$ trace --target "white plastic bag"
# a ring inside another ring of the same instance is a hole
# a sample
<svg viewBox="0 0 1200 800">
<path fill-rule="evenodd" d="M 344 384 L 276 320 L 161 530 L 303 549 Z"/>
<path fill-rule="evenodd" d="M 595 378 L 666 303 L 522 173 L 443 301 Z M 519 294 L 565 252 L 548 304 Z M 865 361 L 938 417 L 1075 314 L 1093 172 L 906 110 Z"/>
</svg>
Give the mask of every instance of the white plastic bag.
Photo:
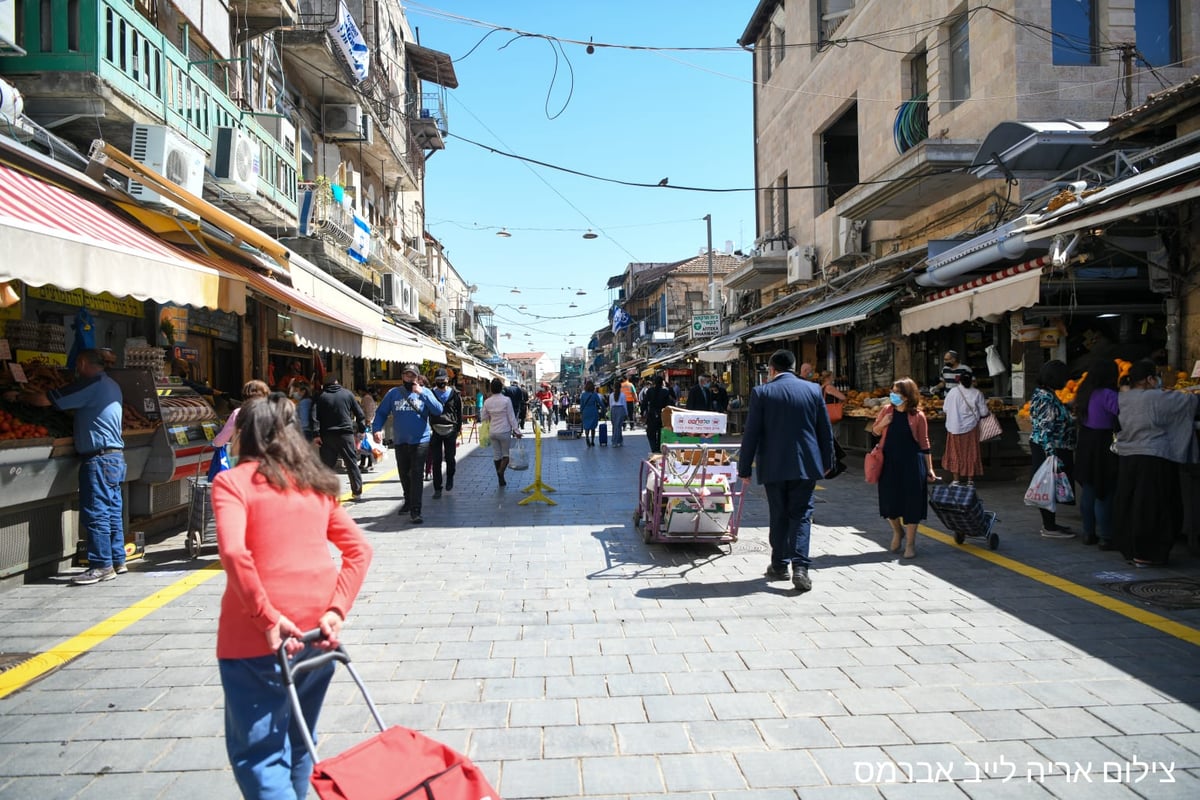
<svg viewBox="0 0 1200 800">
<path fill-rule="evenodd" d="M 1007 372 L 1007 368 L 999 354 L 995 345 L 989 345 L 985 348 L 986 356 L 986 361 L 988 368 L 989 376 L 996 376 Z"/>
<path fill-rule="evenodd" d="M 510 449 L 508 468 L 515 470 L 524 470 L 529 468 L 529 458 L 528 453 L 523 443 L 519 441 L 514 441 Z"/>
<path fill-rule="evenodd" d="M 1034 475 L 1024 497 L 1024 501 L 1026 505 L 1042 508 L 1054 513 L 1057 509 L 1055 477 L 1058 460 L 1056 456 L 1050 455 L 1043 462 Z"/>
</svg>

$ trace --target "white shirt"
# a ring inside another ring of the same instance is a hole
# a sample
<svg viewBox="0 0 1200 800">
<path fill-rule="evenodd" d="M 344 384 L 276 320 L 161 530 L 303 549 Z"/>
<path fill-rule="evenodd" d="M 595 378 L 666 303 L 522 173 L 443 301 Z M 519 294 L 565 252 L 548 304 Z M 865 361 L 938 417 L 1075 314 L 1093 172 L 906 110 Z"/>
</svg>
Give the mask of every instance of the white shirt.
<svg viewBox="0 0 1200 800">
<path fill-rule="evenodd" d="M 946 395 L 943 406 L 946 418 L 945 422 L 947 432 L 953 434 L 962 434 L 970 432 L 978 425 L 980 418 L 989 414 L 984 396 L 981 391 L 973 387 L 965 388 L 956 383 Z"/>
</svg>

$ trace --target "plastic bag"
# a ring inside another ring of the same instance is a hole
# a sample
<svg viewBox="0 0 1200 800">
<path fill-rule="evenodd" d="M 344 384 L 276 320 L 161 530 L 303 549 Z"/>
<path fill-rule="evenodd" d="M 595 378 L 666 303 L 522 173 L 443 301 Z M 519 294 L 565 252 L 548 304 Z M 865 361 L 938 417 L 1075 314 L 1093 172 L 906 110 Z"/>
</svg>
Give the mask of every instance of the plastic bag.
<svg viewBox="0 0 1200 800">
<path fill-rule="evenodd" d="M 482 447 L 490 446 L 490 420 L 484 420 L 480 425 L 478 430 L 479 444 Z"/>
<path fill-rule="evenodd" d="M 1056 471 L 1058 464 L 1057 456 L 1050 455 L 1043 462 L 1034 475 L 1024 496 L 1024 501 L 1026 505 L 1042 508 L 1053 513 L 1057 510 L 1056 485 Z"/>
<path fill-rule="evenodd" d="M 1064 504 L 1071 505 L 1075 503 L 1075 498 L 1072 484 L 1070 478 L 1063 470 L 1063 466 L 1060 460 L 1055 457 L 1056 462 L 1054 479 L 1055 497 L 1058 504 Z"/>
<path fill-rule="evenodd" d="M 999 354 L 995 345 L 988 345 L 985 349 L 987 367 L 988 365 L 989 376 L 996 376 L 1007 372 L 1007 368 Z"/>
<path fill-rule="evenodd" d="M 515 440 L 510 449 L 508 468 L 515 470 L 524 470 L 529 468 L 529 457 L 528 452 L 523 443 Z"/>
<path fill-rule="evenodd" d="M 208 470 L 207 478 L 210 483 L 215 479 L 216 475 L 232 467 L 228 456 L 227 447 L 224 445 L 215 448 Z"/>
</svg>

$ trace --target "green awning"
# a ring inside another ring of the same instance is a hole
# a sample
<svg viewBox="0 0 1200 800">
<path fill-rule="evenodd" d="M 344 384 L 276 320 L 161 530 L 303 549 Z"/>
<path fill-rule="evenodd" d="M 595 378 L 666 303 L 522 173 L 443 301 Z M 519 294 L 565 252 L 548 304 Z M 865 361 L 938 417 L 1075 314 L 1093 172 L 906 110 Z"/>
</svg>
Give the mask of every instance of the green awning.
<svg viewBox="0 0 1200 800">
<path fill-rule="evenodd" d="M 864 296 L 852 301 L 835 306 L 809 310 L 808 312 L 771 327 L 747 340 L 754 344 L 797 336 L 809 332 L 839 325 L 851 324 L 864 320 L 889 305 L 901 290 L 896 288 Z"/>
</svg>

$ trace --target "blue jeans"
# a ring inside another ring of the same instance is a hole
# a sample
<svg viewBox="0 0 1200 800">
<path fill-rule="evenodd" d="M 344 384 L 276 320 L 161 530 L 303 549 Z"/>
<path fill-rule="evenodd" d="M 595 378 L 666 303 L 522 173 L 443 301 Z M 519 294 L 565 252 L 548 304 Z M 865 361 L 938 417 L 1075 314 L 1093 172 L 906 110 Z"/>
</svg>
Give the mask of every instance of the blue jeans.
<svg viewBox="0 0 1200 800">
<path fill-rule="evenodd" d="M 618 405 L 610 407 L 610 414 L 613 427 L 613 446 L 623 446 L 623 427 L 626 415 L 626 408 Z"/>
<path fill-rule="evenodd" d="M 307 795 L 313 764 L 298 730 L 292 721 L 293 713 L 276 656 L 271 655 L 251 658 L 219 660 L 219 671 L 225 698 L 225 732 L 227 753 L 238 785 L 244 797 L 253 800 L 303 800 Z M 332 662 L 313 671 L 296 675 L 296 686 L 305 720 L 314 737 L 318 715 L 334 670 Z"/>
<path fill-rule="evenodd" d="M 123 453 L 116 452 L 83 459 L 78 472 L 80 512 L 80 522 L 86 533 L 89 566 L 101 568 L 125 564 L 122 487 L 127 471 Z"/>
<path fill-rule="evenodd" d="M 771 548 L 771 564 L 776 567 L 790 563 L 796 568 L 810 566 L 809 549 L 812 517 L 814 506 L 815 479 L 764 482 L 769 508 L 769 540 Z"/>
<path fill-rule="evenodd" d="M 1083 531 L 1086 536 L 1096 535 L 1100 541 L 1109 542 L 1113 541 L 1112 521 L 1114 493 L 1110 491 L 1109 496 L 1102 499 L 1097 497 L 1092 486 L 1084 483 L 1079 483 L 1079 500 Z"/>
</svg>

